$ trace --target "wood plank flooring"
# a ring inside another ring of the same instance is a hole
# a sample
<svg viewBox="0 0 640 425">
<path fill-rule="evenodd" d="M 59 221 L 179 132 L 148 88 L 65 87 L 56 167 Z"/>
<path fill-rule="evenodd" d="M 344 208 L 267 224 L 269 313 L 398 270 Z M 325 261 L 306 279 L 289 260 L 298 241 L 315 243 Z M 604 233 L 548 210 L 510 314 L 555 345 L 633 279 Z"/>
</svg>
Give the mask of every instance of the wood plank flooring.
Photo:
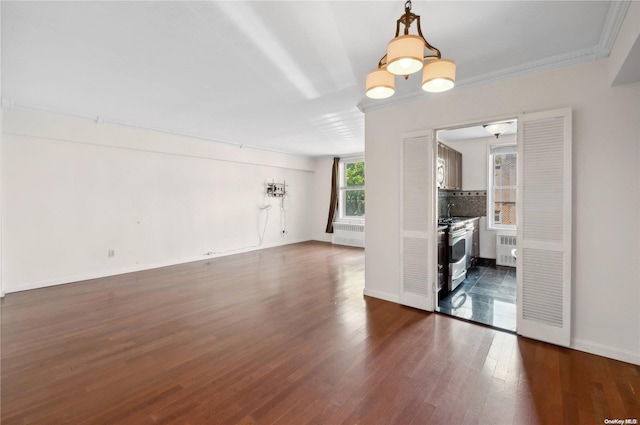
<svg viewBox="0 0 640 425">
<path fill-rule="evenodd" d="M 640 418 L 640 367 L 517 337 L 506 333 L 364 296 L 364 250 L 309 242 L 171 267 L 7 295 L 1 303 L 1 424 L 135 424 L 297 424 L 603 424 L 605 419 Z"/>
</svg>

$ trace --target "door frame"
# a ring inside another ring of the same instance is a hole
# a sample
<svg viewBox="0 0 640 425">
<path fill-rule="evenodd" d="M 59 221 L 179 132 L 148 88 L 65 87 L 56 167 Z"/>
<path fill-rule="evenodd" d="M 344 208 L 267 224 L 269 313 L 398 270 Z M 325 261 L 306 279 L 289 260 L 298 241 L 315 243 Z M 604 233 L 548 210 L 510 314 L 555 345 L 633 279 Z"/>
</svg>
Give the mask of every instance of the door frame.
<svg viewBox="0 0 640 425">
<path fill-rule="evenodd" d="M 451 130 L 482 125 L 488 122 L 505 121 L 512 120 L 517 121 L 521 113 L 515 113 L 513 114 L 507 114 L 478 119 L 455 123 L 455 124 L 440 126 L 433 130 L 433 138 L 432 143 L 436 153 L 434 160 L 437 167 L 437 132 L 443 130 Z M 433 224 L 434 231 L 437 231 L 438 203 L 438 192 L 436 187 L 433 196 L 433 202 L 435 210 L 435 220 Z M 437 292 L 434 298 L 434 302 L 433 311 L 439 312 L 438 299 Z M 435 259 L 435 264 L 437 264 L 437 255 Z M 516 317 L 518 313 L 516 310 Z"/>
<path fill-rule="evenodd" d="M 563 346 L 570 346 L 572 336 L 571 332 L 572 288 L 573 283 L 571 273 L 573 265 L 572 256 L 572 174 L 572 108 L 567 107 L 526 113 L 522 113 L 470 121 L 465 124 L 457 124 L 453 126 L 443 126 L 435 130 L 432 142 L 437 150 L 437 134 L 439 130 L 460 128 L 493 121 L 517 119 L 518 172 L 517 191 L 518 212 L 516 248 L 518 253 L 516 269 L 516 332 L 520 335 Z M 540 138 L 531 140 L 542 140 L 561 133 L 563 160 L 562 172 L 563 190 L 561 203 L 563 212 L 562 221 L 563 236 L 560 242 L 533 239 L 529 241 L 523 238 L 523 228 L 527 223 L 523 221 L 525 204 L 524 200 L 523 163 L 526 159 L 523 154 L 525 147 L 525 122 L 552 120 L 563 118 L 563 127 L 560 133 L 547 133 L 547 128 Z M 526 321 L 523 315 L 523 289 L 526 284 L 528 288 L 533 288 L 529 296 L 530 306 L 539 305 L 544 298 L 533 295 L 542 288 L 537 282 L 549 283 L 544 276 L 534 276 L 525 283 L 525 256 L 522 248 L 531 250 L 530 270 L 534 263 L 539 267 L 539 260 L 544 258 L 545 252 L 554 252 L 556 257 L 552 262 L 554 273 L 553 278 L 554 290 L 557 290 L 559 278 L 562 292 L 561 320 L 559 327 L 556 323 L 548 324 L 544 316 L 546 309 L 537 315 L 532 313 Z M 437 297 L 434 297 L 434 310 L 438 311 Z M 561 258 L 561 267 L 557 267 L 559 251 Z M 433 200 L 437 207 L 437 193 Z M 437 165 L 437 157 L 432 161 Z"/>
</svg>

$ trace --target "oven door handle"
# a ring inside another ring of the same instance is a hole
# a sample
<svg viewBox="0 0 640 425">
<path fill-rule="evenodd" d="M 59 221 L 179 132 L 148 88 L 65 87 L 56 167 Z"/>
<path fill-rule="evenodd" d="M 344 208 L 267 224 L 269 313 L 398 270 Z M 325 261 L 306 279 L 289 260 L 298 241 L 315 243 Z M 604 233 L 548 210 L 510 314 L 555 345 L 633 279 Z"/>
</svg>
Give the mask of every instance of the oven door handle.
<svg viewBox="0 0 640 425">
<path fill-rule="evenodd" d="M 461 277 L 466 274 L 466 270 L 467 269 L 463 268 L 459 270 L 458 273 L 452 276 L 452 279 L 455 280 Z"/>
</svg>

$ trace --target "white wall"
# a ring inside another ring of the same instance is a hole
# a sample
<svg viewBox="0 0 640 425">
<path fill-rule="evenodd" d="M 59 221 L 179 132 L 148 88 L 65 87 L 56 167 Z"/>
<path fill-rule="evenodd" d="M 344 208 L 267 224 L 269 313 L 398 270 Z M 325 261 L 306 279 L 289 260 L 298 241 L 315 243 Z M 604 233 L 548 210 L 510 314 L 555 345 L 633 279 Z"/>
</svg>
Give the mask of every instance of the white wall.
<svg viewBox="0 0 640 425">
<path fill-rule="evenodd" d="M 4 297 L 5 293 L 2 276 L 2 260 L 1 262 L 2 254 L 2 190 L 2 151 L 0 148 L 0 297 Z M 2 130 L 3 128 L 3 115 L 4 114 L 0 113 L 0 147 L 4 143 L 2 142 L 3 138 Z"/>
<path fill-rule="evenodd" d="M 1 151 L 0 154 L 0 258 L 1 260 L 2 254 L 2 212 L 1 189 L 2 185 L 1 178 L 2 173 L 1 166 L 2 161 L 1 158 Z M 2 281 L 2 261 L 0 260 L 0 297 L 4 297 L 5 293 L 4 288 Z M 0 146 L 2 145 L 3 121 L 2 115 L 0 112 Z M 2 33 L 1 28 L 1 24 L 2 20 L 1 15 L 1 11 L 2 7 L 0 5 L 0 34 Z M 2 69 L 1 62 L 1 58 L 2 56 L 0 48 L 0 70 Z M 0 94 L 2 93 L 1 84 L 0 85 Z M 2 80 L 0 71 L 0 83 Z M 0 39 L 0 46 L 2 44 Z"/>
<path fill-rule="evenodd" d="M 487 167 L 488 161 L 487 157 L 489 145 L 493 145 L 516 142 L 516 134 L 504 135 L 497 139 L 491 136 L 483 138 L 446 142 L 445 144 L 461 153 L 462 155 L 462 191 L 487 190 Z"/>
<path fill-rule="evenodd" d="M 609 79 L 612 85 L 625 84 L 631 82 L 637 82 L 640 74 L 640 2 L 632 1 L 626 14 L 622 25 L 619 31 L 614 45 L 611 50 L 608 62 Z"/>
<path fill-rule="evenodd" d="M 514 116 L 519 113 L 548 110 L 570 106 L 573 112 L 573 251 L 572 346 L 579 349 L 640 364 L 640 227 L 638 217 L 640 206 L 640 83 L 611 87 L 609 83 L 607 61 L 601 60 L 491 85 L 423 96 L 415 101 L 367 111 L 365 124 L 367 175 L 367 226 L 366 293 L 394 301 L 399 299 L 400 284 L 399 241 L 399 148 L 404 133 L 469 123 L 474 123 L 501 116 Z M 615 223 L 625 223 L 623 228 Z"/>
<path fill-rule="evenodd" d="M 2 164 L 2 275 L 5 291 L 10 292 L 224 255 L 311 239 L 311 226 L 307 223 L 311 212 L 314 162 L 307 158 L 249 149 L 202 140 L 112 125 L 102 125 L 86 120 L 38 112 L 4 109 L 3 113 Z M 279 199 L 265 197 L 265 183 L 273 180 L 280 182 L 286 180 L 289 195 L 285 199 L 286 235 L 281 234 L 281 212 Z M 258 207 L 272 203 L 263 245 L 258 246 L 266 215 Z M 112 248 L 116 255 L 110 259 L 107 254 Z"/>
</svg>

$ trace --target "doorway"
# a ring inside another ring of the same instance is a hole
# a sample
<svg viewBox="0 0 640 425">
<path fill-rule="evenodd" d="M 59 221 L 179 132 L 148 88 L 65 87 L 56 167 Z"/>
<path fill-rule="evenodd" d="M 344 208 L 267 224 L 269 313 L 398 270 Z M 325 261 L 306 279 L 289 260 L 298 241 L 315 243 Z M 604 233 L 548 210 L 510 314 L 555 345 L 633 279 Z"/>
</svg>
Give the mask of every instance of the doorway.
<svg viewBox="0 0 640 425">
<path fill-rule="evenodd" d="M 516 303 L 517 290 L 516 271 L 516 236 L 517 134 L 517 119 L 508 119 L 439 130 L 435 133 L 438 150 L 436 165 L 437 194 L 435 200 L 438 219 L 438 291 L 436 311 L 462 319 L 512 332 L 516 331 L 517 308 Z"/>
</svg>

